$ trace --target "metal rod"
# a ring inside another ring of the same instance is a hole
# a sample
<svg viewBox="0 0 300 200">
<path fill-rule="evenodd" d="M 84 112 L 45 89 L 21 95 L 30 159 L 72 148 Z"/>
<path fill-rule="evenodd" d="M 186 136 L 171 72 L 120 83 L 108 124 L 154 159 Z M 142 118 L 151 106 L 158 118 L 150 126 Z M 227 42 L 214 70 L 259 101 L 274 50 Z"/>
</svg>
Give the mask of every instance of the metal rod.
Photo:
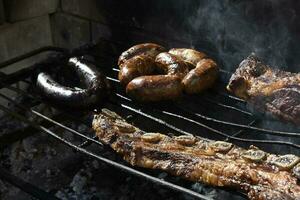
<svg viewBox="0 0 300 200">
<path fill-rule="evenodd" d="M 70 132 L 87 140 L 88 141 L 92 142 L 101 146 L 103 146 L 103 144 L 99 141 L 89 137 L 79 132 L 64 125 L 36 111 L 30 108 L 26 108 L 26 107 L 21 105 L 17 103 L 12 99 L 8 97 L 7 96 L 0 93 L 0 97 L 1 97 L 11 102 L 18 107 L 24 110 L 32 113 L 54 124 Z"/>
<path fill-rule="evenodd" d="M 272 144 L 285 145 L 300 149 L 300 145 L 292 143 L 292 142 L 281 141 L 271 140 L 273 141 L 267 140 L 263 140 L 247 139 L 231 136 L 221 131 L 215 129 L 211 127 L 199 122 L 183 116 L 169 112 L 165 111 L 156 110 L 156 112 L 160 112 L 171 116 L 176 117 L 195 124 L 207 129 L 225 138 L 228 138 L 236 141 L 250 143 L 248 142 L 267 144 Z M 137 109 L 136 109 L 124 104 L 115 104 L 141 115 L 146 117 L 161 124 L 165 125 L 170 128 L 180 133 L 185 134 L 191 134 L 168 123 L 160 119 L 158 119 Z M 122 95 L 116 95 L 118 96 L 122 98 Z M 207 138 L 199 137 L 205 139 Z M 127 97 L 123 98 L 126 99 L 126 98 Z"/>
<path fill-rule="evenodd" d="M 250 126 L 242 124 L 235 123 L 222 120 L 215 119 L 201 114 L 192 112 L 184 108 L 184 106 L 177 106 L 179 105 L 175 103 L 173 104 L 177 107 L 176 108 L 183 110 L 203 119 L 207 121 L 211 121 L 217 123 L 228 125 L 235 127 L 237 127 L 247 129 L 263 132 L 267 133 L 271 135 L 277 135 L 287 137 L 300 137 L 300 133 L 298 132 L 293 132 L 279 131 L 261 128 Z M 124 96 L 117 93 L 116 92 L 117 96 L 118 96 L 124 99 L 132 101 L 129 98 L 125 97 Z M 109 80 L 111 80 L 114 82 L 115 82 L 114 78 L 109 77 Z"/>
<path fill-rule="evenodd" d="M 134 169 L 111 160 L 95 154 L 86 150 L 86 149 L 77 146 L 63 138 L 59 136 L 50 130 L 40 125 L 38 125 L 29 120 L 25 117 L 17 113 L 11 111 L 7 108 L 4 106 L 0 105 L 0 109 L 12 116 L 46 133 L 67 145 L 73 148 L 79 152 L 86 154 L 114 167 L 127 171 L 127 172 L 137 176 L 142 177 L 145 179 L 161 185 L 177 191 L 185 193 L 194 197 L 197 198 L 205 200 L 213 200 L 210 198 L 193 191 L 172 183 L 166 181 L 158 178 L 153 177 L 147 174 Z"/>
</svg>

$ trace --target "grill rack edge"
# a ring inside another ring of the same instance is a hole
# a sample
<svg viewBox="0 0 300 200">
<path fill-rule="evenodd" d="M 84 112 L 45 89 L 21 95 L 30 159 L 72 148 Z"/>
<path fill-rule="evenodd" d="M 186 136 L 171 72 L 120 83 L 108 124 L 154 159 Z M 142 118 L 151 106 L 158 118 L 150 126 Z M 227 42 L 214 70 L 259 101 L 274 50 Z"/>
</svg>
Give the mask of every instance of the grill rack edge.
<svg viewBox="0 0 300 200">
<path fill-rule="evenodd" d="M 93 157 L 101 161 L 118 168 L 151 181 L 178 191 L 185 193 L 200 199 L 210 199 L 209 197 L 205 196 L 186 188 L 149 175 L 127 166 L 88 151 L 84 147 L 88 146 L 89 144 L 94 143 L 101 146 L 103 144 L 94 138 L 91 138 L 56 121 L 30 108 L 22 107 L 20 108 L 29 111 L 33 114 L 42 118 L 86 140 L 85 142 L 80 145 L 75 145 L 67 141 L 62 137 L 45 127 L 30 121 L 17 113 L 13 112 L 3 105 L 0 105 L 0 109 L 18 119 L 29 124 L 31 126 L 46 133 L 67 145 L 76 150 L 85 154 Z M 65 49 L 54 47 L 45 47 L 32 53 L 11 60 L 4 63 L 0 63 L 0 68 L 20 61 L 26 58 L 43 52 L 52 51 L 57 51 L 62 52 L 67 57 L 82 54 L 92 47 L 91 46 L 87 46 L 76 51 L 69 52 Z M 174 126 L 162 120 L 136 109 L 129 104 L 131 100 L 119 94 L 115 94 L 126 103 L 119 103 L 118 105 L 135 113 L 144 117 L 146 117 L 156 122 L 167 126 L 175 131 L 185 134 L 189 134 L 189 133 Z M 29 71 L 24 70 L 24 71 L 13 74 L 13 76 L 7 76 L 8 78 L 0 84 L 0 88 L 7 88 L 11 90 L 14 90 L 19 93 L 27 94 L 26 92 L 14 87 L 10 86 L 12 83 L 23 80 L 24 77 L 29 76 L 29 72 L 36 69 L 40 64 L 37 64 L 29 68 Z M 276 141 L 261 141 L 245 139 L 236 137 L 246 129 L 254 129 L 258 127 L 252 126 L 256 121 L 255 119 L 246 125 L 241 126 L 237 126 L 240 130 L 230 136 L 208 126 L 205 127 L 220 134 L 224 134 L 225 140 L 229 140 L 229 139 L 241 141 L 257 143 L 276 143 Z M 192 123 L 195 123 L 199 126 L 203 126 L 203 124 L 197 124 L 198 122 L 187 117 L 177 115 L 173 113 L 166 113 L 172 116 L 181 118 Z M 278 141 L 278 145 L 290 145 L 300 149 L 300 146 L 296 144 L 286 142 Z M 0 94 L 1 97 L 19 106 L 13 99 L 2 94 Z M 289 132 L 276 131 L 270 130 L 270 134 L 273 134 L 277 132 L 280 134 L 284 134 Z M 16 75 L 21 77 L 23 79 L 15 79 Z M 236 124 L 226 124 L 229 126 L 236 126 Z M 268 133 L 268 130 L 259 130 L 267 133 Z M 236 98 L 229 95 L 228 98 Z M 228 109 L 236 109 L 232 108 L 228 107 Z M 240 98 L 235 100 L 240 101 Z M 288 133 L 291 134 L 298 134 L 296 133 Z M 32 98 L 36 98 L 33 95 Z"/>
</svg>

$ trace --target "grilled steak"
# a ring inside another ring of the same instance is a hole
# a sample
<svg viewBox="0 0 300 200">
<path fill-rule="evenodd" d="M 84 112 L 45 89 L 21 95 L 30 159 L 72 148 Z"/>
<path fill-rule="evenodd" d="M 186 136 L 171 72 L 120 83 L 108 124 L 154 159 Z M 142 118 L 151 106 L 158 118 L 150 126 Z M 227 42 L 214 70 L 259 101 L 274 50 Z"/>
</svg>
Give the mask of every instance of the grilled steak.
<svg viewBox="0 0 300 200">
<path fill-rule="evenodd" d="M 264 113 L 269 114 L 279 119 L 299 125 L 300 123 L 300 74 L 287 72 L 272 68 L 262 63 L 258 58 L 252 55 L 241 62 L 235 73 L 233 74 L 227 87 L 228 90 L 237 96 L 249 102 L 257 110 Z"/>
<path fill-rule="evenodd" d="M 214 186 L 235 188 L 243 191 L 248 194 L 249 199 L 262 200 L 275 200 L 300 199 L 300 186 L 297 182 L 297 176 L 299 179 L 299 157 L 290 154 L 281 156 L 266 153 L 252 146 L 248 150 L 240 148 L 228 142 L 216 141 L 207 140 L 192 136 L 185 136 L 172 137 L 159 133 L 147 133 L 128 123 L 116 113 L 103 109 L 101 114 L 95 116 L 93 122 L 93 128 L 101 141 L 110 146 L 128 162 L 132 165 L 146 168 L 163 170 L 173 175 L 181 177 L 191 181 L 199 181 Z"/>
</svg>

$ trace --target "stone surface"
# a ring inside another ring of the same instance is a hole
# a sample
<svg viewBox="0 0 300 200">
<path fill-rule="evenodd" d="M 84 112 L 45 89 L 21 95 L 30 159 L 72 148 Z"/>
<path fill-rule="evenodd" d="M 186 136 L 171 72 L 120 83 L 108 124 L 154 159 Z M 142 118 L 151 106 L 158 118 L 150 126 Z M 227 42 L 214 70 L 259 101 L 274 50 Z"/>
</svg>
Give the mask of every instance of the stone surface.
<svg viewBox="0 0 300 200">
<path fill-rule="evenodd" d="M 4 23 L 5 21 L 5 15 L 3 5 L 3 0 L 0 0 L 0 25 Z"/>
<path fill-rule="evenodd" d="M 13 22 L 22 20 L 48 14 L 53 13 L 56 11 L 59 5 L 59 0 L 4 0 L 5 2 L 7 13 L 8 20 L 9 22 Z"/>
<path fill-rule="evenodd" d="M 65 14 L 58 13 L 51 16 L 52 29 L 54 44 L 59 47 L 72 48 L 78 47 L 91 41 L 90 38 L 90 22 L 87 20 L 82 19 L 77 17 Z"/>
<path fill-rule="evenodd" d="M 103 22 L 104 20 L 103 16 L 100 14 L 104 12 L 101 11 L 100 3 L 98 2 L 97 4 L 97 0 L 61 0 L 62 10 L 65 12 L 70 13 L 74 15 L 76 15 L 87 18 L 92 20 L 101 21 Z"/>
<path fill-rule="evenodd" d="M 21 22 L 17 22 L 13 24 L 6 24 L 0 28 L 0 62 L 16 56 L 21 55 L 27 52 L 40 48 L 40 47 L 52 45 L 51 33 L 49 17 L 48 16 L 43 16 Z"/>
<path fill-rule="evenodd" d="M 97 23 L 93 22 L 91 23 L 92 29 L 92 41 L 95 42 L 99 41 L 100 38 L 109 39 L 111 38 L 111 31 L 109 27 L 101 23 Z"/>
</svg>

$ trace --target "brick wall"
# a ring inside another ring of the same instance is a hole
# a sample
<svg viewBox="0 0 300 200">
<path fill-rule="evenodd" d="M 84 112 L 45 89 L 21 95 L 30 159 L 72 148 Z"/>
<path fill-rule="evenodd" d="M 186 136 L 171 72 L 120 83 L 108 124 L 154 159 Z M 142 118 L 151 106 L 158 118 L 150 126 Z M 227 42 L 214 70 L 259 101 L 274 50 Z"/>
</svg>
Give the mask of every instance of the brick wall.
<svg viewBox="0 0 300 200">
<path fill-rule="evenodd" d="M 56 46 L 69 48 L 73 48 L 92 41 L 95 41 L 101 37 L 110 37 L 110 31 L 108 27 L 103 24 L 104 19 L 99 11 L 96 0 L 26 0 L 0 0 L 0 62 L 7 60 L 11 58 L 39 48 L 45 46 Z"/>
</svg>

